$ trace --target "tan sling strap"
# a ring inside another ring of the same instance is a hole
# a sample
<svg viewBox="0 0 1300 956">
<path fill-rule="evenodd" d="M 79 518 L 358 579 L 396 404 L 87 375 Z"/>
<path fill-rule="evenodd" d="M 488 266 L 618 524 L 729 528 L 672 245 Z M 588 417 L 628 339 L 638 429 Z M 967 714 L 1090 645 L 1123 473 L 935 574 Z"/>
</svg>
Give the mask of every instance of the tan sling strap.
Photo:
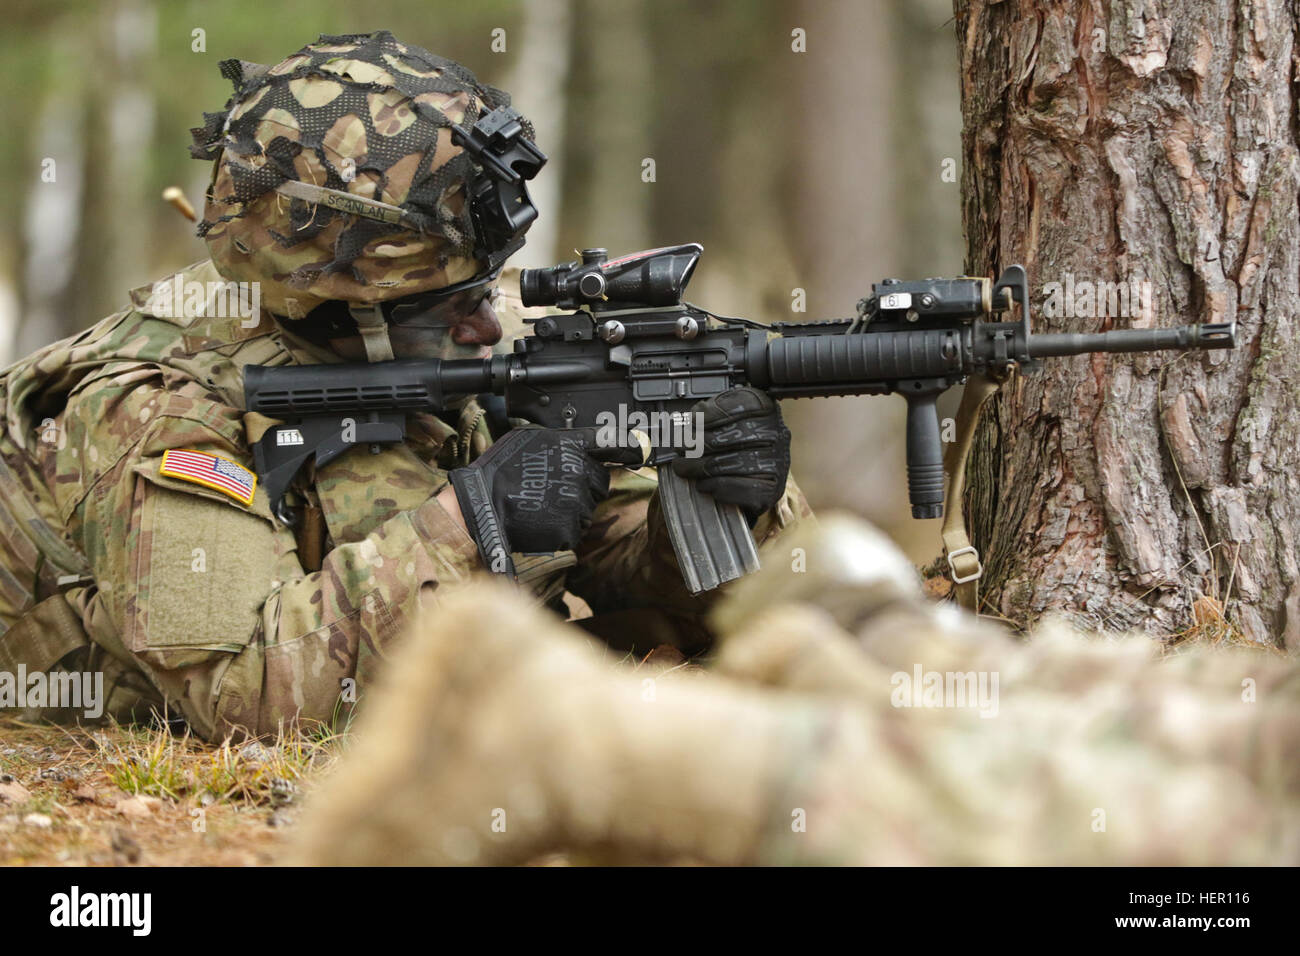
<svg viewBox="0 0 1300 956">
<path fill-rule="evenodd" d="M 380 305 L 350 304 L 349 310 L 361 335 L 367 356 L 367 361 L 374 362 L 387 361 L 395 358 L 388 332 L 388 327 Z"/>
<path fill-rule="evenodd" d="M 26 611 L 11 628 L 0 634 L 0 670 L 16 675 L 19 665 L 24 666 L 27 673 L 47 672 L 69 653 L 90 643 L 80 617 L 66 599 L 64 594 L 60 593 L 47 598 Z"/>
<path fill-rule="evenodd" d="M 954 586 L 954 597 L 960 607 L 978 614 L 978 582 L 983 570 L 978 553 L 969 539 L 964 516 L 963 501 L 966 465 L 982 407 L 1002 383 L 986 375 L 978 374 L 969 376 L 956 419 L 956 440 L 947 450 L 944 464 L 950 480 L 942 529 L 944 549 Z"/>
</svg>

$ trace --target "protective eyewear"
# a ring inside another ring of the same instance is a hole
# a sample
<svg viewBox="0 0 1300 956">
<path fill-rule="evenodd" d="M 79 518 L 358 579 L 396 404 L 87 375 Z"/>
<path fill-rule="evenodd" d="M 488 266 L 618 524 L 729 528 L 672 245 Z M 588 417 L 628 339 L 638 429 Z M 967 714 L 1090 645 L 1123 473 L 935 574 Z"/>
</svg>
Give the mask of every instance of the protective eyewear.
<svg viewBox="0 0 1300 956">
<path fill-rule="evenodd" d="M 385 306 L 385 317 L 390 324 L 407 328 L 430 328 L 453 325 L 476 311 L 496 287 L 501 269 L 497 269 L 482 277 L 478 277 L 447 287 L 394 300 Z"/>
</svg>

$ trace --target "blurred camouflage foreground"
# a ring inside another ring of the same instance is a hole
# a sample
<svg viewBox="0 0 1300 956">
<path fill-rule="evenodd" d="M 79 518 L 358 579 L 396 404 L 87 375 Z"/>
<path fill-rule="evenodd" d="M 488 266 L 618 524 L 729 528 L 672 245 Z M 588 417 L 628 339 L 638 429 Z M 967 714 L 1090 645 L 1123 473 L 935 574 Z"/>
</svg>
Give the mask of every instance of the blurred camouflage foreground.
<svg viewBox="0 0 1300 956">
<path fill-rule="evenodd" d="M 439 595 L 437 627 L 411 633 L 364 709 L 354 747 L 304 816 L 295 861 L 316 864 L 503 864 L 527 862 L 554 850 L 597 862 L 695 861 L 729 864 L 1290 864 L 1300 863 L 1300 678 L 1294 661 L 1269 652 L 1201 646 L 1167 655 L 1155 640 L 1090 637 L 1046 624 L 1022 644 L 987 624 L 923 601 L 912 568 L 880 534 L 851 519 L 832 518 L 806 530 L 791 555 L 767 552 L 764 571 L 736 587 L 715 618 L 723 639 L 711 669 L 636 670 L 503 586 L 477 583 Z M 948 675 L 941 689 L 930 675 Z"/>
</svg>

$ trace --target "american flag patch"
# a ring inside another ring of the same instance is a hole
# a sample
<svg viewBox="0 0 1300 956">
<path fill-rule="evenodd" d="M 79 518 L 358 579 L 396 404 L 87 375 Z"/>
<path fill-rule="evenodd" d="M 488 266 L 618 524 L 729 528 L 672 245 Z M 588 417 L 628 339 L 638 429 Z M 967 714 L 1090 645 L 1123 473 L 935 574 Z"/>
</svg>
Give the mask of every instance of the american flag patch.
<svg viewBox="0 0 1300 956">
<path fill-rule="evenodd" d="M 187 450 L 167 450 L 164 455 L 160 474 L 200 484 L 224 493 L 245 505 L 251 504 L 257 479 L 254 473 L 235 462 L 210 454 Z"/>
</svg>

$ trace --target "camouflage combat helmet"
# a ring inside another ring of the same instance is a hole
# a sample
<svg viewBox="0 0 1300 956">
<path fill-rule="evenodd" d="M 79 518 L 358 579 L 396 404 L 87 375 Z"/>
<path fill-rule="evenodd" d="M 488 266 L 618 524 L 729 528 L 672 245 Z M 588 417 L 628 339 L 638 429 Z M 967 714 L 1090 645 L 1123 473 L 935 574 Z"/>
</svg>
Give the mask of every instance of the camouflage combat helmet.
<svg viewBox="0 0 1300 956">
<path fill-rule="evenodd" d="M 467 68 L 381 33 L 322 37 L 272 68 L 237 60 L 222 61 L 221 71 L 236 87 L 223 112 L 205 113 L 205 126 L 193 130 L 195 158 L 216 160 L 200 229 L 217 270 L 229 280 L 260 282 L 262 304 L 277 314 L 296 319 L 326 300 L 341 300 L 380 313 L 376 303 L 460 284 L 494 272 L 523 241 L 523 233 L 536 215 L 524 186 L 546 160 L 532 143 L 532 125 L 509 106 L 509 95 L 479 82 Z"/>
</svg>

